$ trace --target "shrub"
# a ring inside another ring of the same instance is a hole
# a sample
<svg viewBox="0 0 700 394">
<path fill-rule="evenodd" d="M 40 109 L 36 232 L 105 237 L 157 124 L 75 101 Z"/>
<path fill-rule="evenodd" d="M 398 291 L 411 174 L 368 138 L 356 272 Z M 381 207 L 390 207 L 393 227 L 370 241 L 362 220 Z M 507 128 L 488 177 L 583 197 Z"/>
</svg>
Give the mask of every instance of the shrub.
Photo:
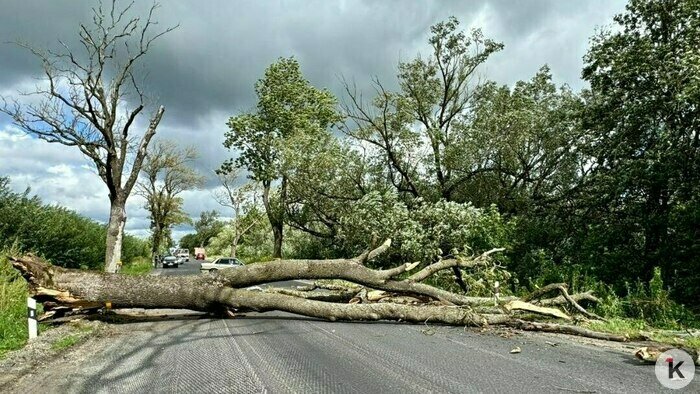
<svg viewBox="0 0 700 394">
<path fill-rule="evenodd" d="M 47 259 L 58 265 L 69 268 L 102 269 L 104 260 L 106 231 L 105 226 L 68 209 L 54 205 L 44 205 L 37 196 L 29 197 L 29 189 L 23 193 L 15 193 L 10 190 L 8 179 L 0 177 L 0 248 L 8 248 L 14 245 L 19 253 L 30 251 Z M 124 238 L 122 260 L 126 264 L 136 257 L 148 255 L 147 242 L 127 234 Z"/>
<path fill-rule="evenodd" d="M 662 278 L 660 267 L 655 267 L 653 275 L 648 284 L 639 281 L 633 286 L 628 285 L 627 295 L 621 301 L 623 313 L 626 317 L 641 319 L 655 326 L 674 329 L 686 326 L 690 326 L 699 325 L 695 317 L 688 309 L 672 300 L 668 291 L 664 287 L 664 282 Z"/>
<path fill-rule="evenodd" d="M 153 264 L 151 260 L 145 257 L 140 256 L 133 259 L 128 263 L 123 265 L 120 271 L 120 273 L 131 275 L 144 275 L 149 273 L 153 268 Z"/>
<path fill-rule="evenodd" d="M 16 254 L 16 250 L 6 250 L 0 250 L 0 357 L 8 351 L 22 347 L 26 341 L 28 336 L 26 320 L 27 313 L 26 304 L 26 299 L 28 295 L 26 282 L 10 264 L 7 258 L 8 254 Z"/>
</svg>

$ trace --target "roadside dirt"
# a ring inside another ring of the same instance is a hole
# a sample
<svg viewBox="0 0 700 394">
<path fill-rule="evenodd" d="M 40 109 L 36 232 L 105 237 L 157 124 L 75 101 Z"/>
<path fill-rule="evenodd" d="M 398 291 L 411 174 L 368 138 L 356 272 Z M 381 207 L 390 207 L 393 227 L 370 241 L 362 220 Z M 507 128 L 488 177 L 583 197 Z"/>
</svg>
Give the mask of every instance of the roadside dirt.
<svg viewBox="0 0 700 394">
<path fill-rule="evenodd" d="M 110 336 L 116 335 L 117 331 L 113 326 L 102 322 L 78 320 L 55 327 L 41 332 L 39 337 L 31 341 L 23 348 L 8 353 L 0 362 L 0 392 L 10 391 L 13 386 L 22 379 L 30 378 L 36 371 L 49 364 L 61 364 L 69 362 L 79 362 L 108 344 Z"/>
</svg>

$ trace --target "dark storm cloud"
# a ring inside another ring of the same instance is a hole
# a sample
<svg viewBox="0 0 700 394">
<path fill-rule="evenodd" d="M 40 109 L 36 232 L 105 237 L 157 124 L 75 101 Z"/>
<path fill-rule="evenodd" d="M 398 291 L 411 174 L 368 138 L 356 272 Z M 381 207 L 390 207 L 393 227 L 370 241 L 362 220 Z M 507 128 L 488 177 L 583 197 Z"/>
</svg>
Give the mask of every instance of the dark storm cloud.
<svg viewBox="0 0 700 394">
<path fill-rule="evenodd" d="M 420 50 L 425 53 L 430 26 L 453 15 L 459 18 L 464 28 L 481 27 L 487 37 L 503 42 L 506 49 L 492 57 L 480 71 L 486 77 L 509 84 L 521 79 L 528 79 L 545 63 L 549 64 L 557 82 L 569 84 L 576 89 L 583 87 L 579 75 L 588 40 L 598 26 L 610 23 L 613 15 L 624 8 L 624 2 L 604 0 L 574 2 L 557 0 L 501 1 L 244 1 L 211 0 L 207 1 L 165 1 L 156 14 L 159 29 L 180 23 L 179 28 L 156 42 L 142 64 L 147 90 L 154 104 L 164 104 L 166 112 L 157 137 L 196 145 L 201 155 L 195 167 L 209 176 L 231 154 L 222 147 L 227 117 L 253 108 L 255 104 L 253 85 L 269 64 L 280 57 L 293 56 L 298 59 L 307 78 L 316 86 L 329 88 L 342 99 L 342 89 L 338 77 L 343 76 L 365 89 L 375 75 L 388 87 L 395 86 L 396 66 L 399 60 L 411 60 Z M 89 22 L 94 1 L 79 0 L 28 1 L 4 0 L 0 12 L 0 42 L 20 40 L 45 48 L 57 48 L 59 39 L 75 48 L 79 22 Z M 6 94 L 40 76 L 40 64 L 27 53 L 11 45 L 0 44 L 0 94 Z M 22 169 L 4 167 L 0 157 L 0 174 L 11 170 L 16 179 L 43 179 L 45 171 L 34 167 L 45 158 L 37 157 L 32 165 Z M 198 210 L 215 208 L 208 190 L 188 197 L 187 209 L 191 216 L 198 216 Z M 149 7 L 150 2 L 138 1 L 134 10 L 140 14 Z M 8 118 L 0 117 L 0 132 L 7 129 Z M 86 163 L 78 159 L 73 164 L 75 172 Z M 142 130 L 148 119 L 142 119 L 136 126 Z M 31 141 L 21 140 L 16 146 L 27 146 Z M 130 229 L 143 222 L 135 220 Z"/>
<path fill-rule="evenodd" d="M 165 2 L 156 14 L 160 28 L 180 23 L 180 28 L 161 39 L 145 60 L 149 90 L 154 98 L 168 108 L 167 121 L 195 127 L 197 119 L 205 117 L 212 111 L 224 111 L 231 114 L 250 109 L 254 104 L 253 85 L 270 63 L 280 56 L 296 56 L 308 77 L 316 85 L 329 87 L 340 94 L 338 74 L 354 79 L 363 84 L 375 75 L 391 84 L 398 59 L 410 59 L 424 46 L 430 25 L 451 15 L 457 15 L 465 26 L 483 19 L 485 32 L 507 45 L 503 54 L 509 61 L 498 62 L 499 74 L 511 75 L 525 64 L 557 63 L 562 57 L 580 61 L 580 44 L 584 45 L 596 25 L 609 22 L 612 13 L 622 8 L 622 4 L 608 1 L 567 2 L 557 1 L 477 1 L 445 2 L 365 1 L 223 1 L 187 2 Z M 58 38 L 75 45 L 78 24 L 89 19 L 92 2 L 65 0 L 30 2 L 13 0 L 4 3 L 0 35 L 4 41 L 19 39 L 41 46 L 56 46 Z M 0 53 L 0 84 L 5 85 L 36 74 L 39 66 L 26 53 L 5 46 Z M 538 31 L 545 33 L 537 47 L 543 50 L 518 58 L 519 47 Z M 578 42 L 571 42 L 571 50 L 562 52 L 556 42 L 557 34 L 566 36 L 572 32 Z M 580 70 L 555 70 L 575 79 Z M 137 11 L 147 9 L 147 1 L 136 4 Z M 554 40 L 553 52 L 548 53 L 546 46 Z M 560 25 L 566 19 L 579 22 Z"/>
</svg>

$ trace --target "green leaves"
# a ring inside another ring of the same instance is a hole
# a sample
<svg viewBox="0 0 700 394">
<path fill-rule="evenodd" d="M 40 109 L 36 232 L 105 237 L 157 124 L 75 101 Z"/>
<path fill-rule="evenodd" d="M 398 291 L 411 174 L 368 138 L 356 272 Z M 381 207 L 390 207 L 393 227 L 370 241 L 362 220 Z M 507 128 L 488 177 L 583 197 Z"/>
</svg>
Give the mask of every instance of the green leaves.
<svg viewBox="0 0 700 394">
<path fill-rule="evenodd" d="M 228 124 L 230 130 L 226 134 L 225 147 L 241 152 L 234 162 L 236 166 L 247 169 L 254 180 L 269 183 L 281 177 L 285 161 L 281 151 L 286 148 L 290 148 L 296 135 L 323 135 L 328 133 L 328 129 L 340 120 L 336 107 L 336 99 L 328 90 L 314 88 L 303 76 L 298 62 L 292 58 L 282 58 L 268 67 L 263 78 L 258 81 L 255 86 L 258 102 L 255 112 L 240 115 L 230 118 Z"/>
<path fill-rule="evenodd" d="M 700 109 L 698 97 L 698 43 L 700 39 L 700 3 L 696 0 L 633 0 L 628 4 L 626 12 L 615 18 L 620 28 L 613 32 L 603 32 L 594 37 L 585 61 L 583 77 L 592 85 L 583 119 L 592 143 L 583 147 L 594 165 L 586 196 L 582 202 L 601 225 L 600 242 L 610 249 L 627 252 L 620 258 L 625 260 L 626 275 L 650 278 L 653 266 L 659 264 L 665 276 L 674 275 L 673 280 L 686 282 L 689 271 L 698 270 L 697 241 L 688 242 L 691 227 L 698 228 L 700 224 L 693 213 L 700 210 L 696 196 L 700 193 L 700 145 L 698 141 L 700 126 Z M 688 212 L 692 222 L 674 215 L 678 208 Z M 613 276 L 618 275 L 614 265 L 605 272 Z M 622 228 L 627 236 L 619 237 Z M 594 201 L 602 196 L 604 201 Z M 676 291 L 689 292 L 680 288 Z"/>
<path fill-rule="evenodd" d="M 0 249 L 16 246 L 20 253 L 33 252 L 50 260 L 55 264 L 70 268 L 85 268 L 98 269 L 102 267 L 105 253 L 105 226 L 65 208 L 53 205 L 45 205 L 36 197 L 30 197 L 28 192 L 21 194 L 12 192 L 7 178 L 0 177 Z M 123 261 L 127 262 L 135 257 L 146 255 L 145 242 L 126 234 L 123 245 Z"/>
<path fill-rule="evenodd" d="M 453 17 L 432 27 L 429 42 L 433 50 L 429 57 L 418 56 L 411 61 L 399 63 L 398 81 L 400 90 L 396 92 L 387 91 L 378 79 L 374 81 L 377 94 L 368 107 L 364 104 L 361 96 L 346 84 L 346 90 L 350 97 L 351 104 L 346 106 L 345 111 L 356 127 L 348 126 L 346 133 L 360 141 L 368 143 L 377 162 L 381 163 L 391 183 L 397 192 L 414 198 L 421 197 L 432 202 L 440 199 L 455 200 L 453 195 L 455 184 L 462 181 L 454 175 L 472 163 L 456 161 L 448 157 L 467 143 L 459 134 L 469 120 L 474 104 L 472 92 L 476 85 L 476 69 L 494 53 L 502 49 L 503 45 L 483 37 L 482 31 L 474 30 L 468 35 L 459 29 L 459 22 Z"/>
<path fill-rule="evenodd" d="M 147 200 L 144 207 L 148 210 L 151 222 L 151 232 L 152 254 L 162 253 L 161 249 L 172 245 L 171 232 L 172 226 L 185 223 L 190 223 L 190 219 L 183 208 L 184 200 L 179 196 L 183 191 L 200 187 L 205 179 L 188 165 L 199 156 L 193 146 L 180 149 L 175 143 L 168 141 L 160 141 L 149 148 L 141 173 L 141 178 L 137 185 L 136 192 Z"/>
<path fill-rule="evenodd" d="M 478 254 L 495 247 L 508 247 L 512 235 L 513 225 L 502 218 L 495 207 L 484 209 L 476 208 L 470 204 L 463 204 L 441 200 L 435 203 L 417 201 L 410 209 L 393 193 L 382 194 L 372 191 L 353 204 L 351 211 L 341 219 L 340 240 L 351 253 L 357 253 L 388 238 L 392 239 L 394 254 L 388 254 L 384 260 L 390 265 L 398 261 L 418 261 L 429 263 L 446 256 Z"/>
</svg>

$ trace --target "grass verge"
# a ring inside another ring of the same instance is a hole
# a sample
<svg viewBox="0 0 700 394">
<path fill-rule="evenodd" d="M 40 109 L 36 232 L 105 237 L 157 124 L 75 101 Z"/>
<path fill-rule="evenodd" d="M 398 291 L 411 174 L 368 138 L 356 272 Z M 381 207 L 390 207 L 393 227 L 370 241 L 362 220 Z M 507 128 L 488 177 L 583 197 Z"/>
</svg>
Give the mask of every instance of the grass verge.
<svg viewBox="0 0 700 394">
<path fill-rule="evenodd" d="M 639 319 L 617 318 L 610 318 L 607 322 L 595 321 L 587 322 L 586 327 L 593 330 L 626 336 L 631 340 L 649 340 L 669 345 L 689 348 L 694 349 L 700 349 L 700 332 L 689 330 L 668 330 L 655 328 L 649 325 L 643 320 Z"/>
<path fill-rule="evenodd" d="M 0 359 L 9 351 L 20 348 L 26 343 L 28 337 L 26 300 L 28 293 L 26 282 L 20 277 L 15 269 L 11 266 L 7 257 L 12 253 L 10 250 L 0 250 Z"/>
<path fill-rule="evenodd" d="M 125 265 L 121 268 L 120 273 L 131 275 L 146 275 L 151 272 L 153 268 L 152 263 L 148 258 L 142 257 L 138 257 L 128 264 Z"/>
</svg>

